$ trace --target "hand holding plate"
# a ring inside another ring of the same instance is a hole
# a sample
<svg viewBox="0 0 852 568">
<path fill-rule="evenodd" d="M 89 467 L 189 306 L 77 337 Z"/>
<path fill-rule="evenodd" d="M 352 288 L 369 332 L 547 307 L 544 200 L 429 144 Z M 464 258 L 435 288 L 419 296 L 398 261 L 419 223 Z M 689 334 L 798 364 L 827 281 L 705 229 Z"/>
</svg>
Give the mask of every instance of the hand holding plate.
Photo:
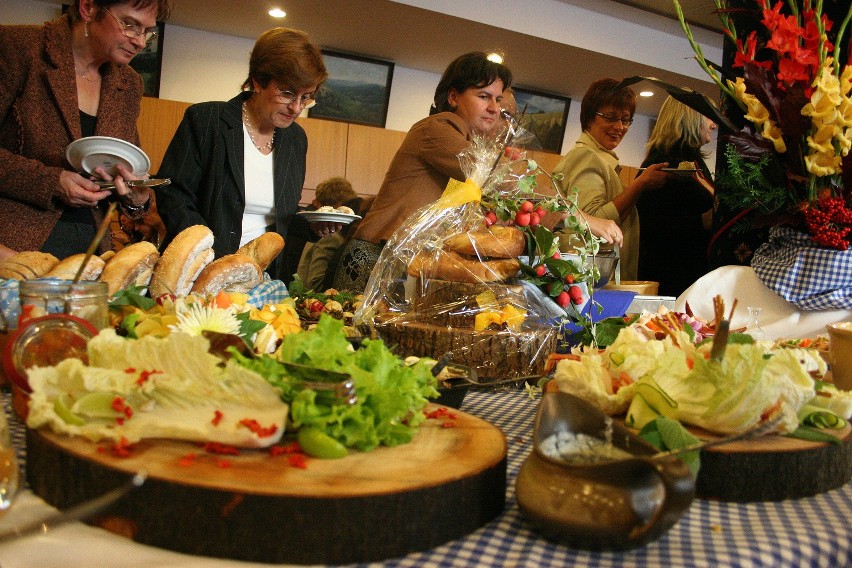
<svg viewBox="0 0 852 568">
<path fill-rule="evenodd" d="M 112 182 L 115 191 L 122 203 L 135 207 L 140 207 L 149 201 L 151 197 L 151 191 L 149 187 L 129 185 L 128 182 L 148 179 L 148 173 L 141 176 L 135 174 L 123 164 L 120 163 L 115 166 L 119 173 L 114 177 L 107 173 L 103 168 L 99 167 L 95 169 L 94 174 L 107 181 Z"/>
<path fill-rule="evenodd" d="M 108 197 L 112 192 L 103 190 L 95 182 L 84 177 L 77 173 L 65 170 L 60 175 L 59 182 L 55 188 L 54 192 L 58 199 L 68 206 L 77 207 L 96 207 L 99 201 Z"/>
<path fill-rule="evenodd" d="M 318 222 L 310 223 L 310 226 L 313 232 L 321 237 L 340 231 L 343 227 L 343 223 L 335 222 L 326 221 L 322 222 Z"/>
</svg>

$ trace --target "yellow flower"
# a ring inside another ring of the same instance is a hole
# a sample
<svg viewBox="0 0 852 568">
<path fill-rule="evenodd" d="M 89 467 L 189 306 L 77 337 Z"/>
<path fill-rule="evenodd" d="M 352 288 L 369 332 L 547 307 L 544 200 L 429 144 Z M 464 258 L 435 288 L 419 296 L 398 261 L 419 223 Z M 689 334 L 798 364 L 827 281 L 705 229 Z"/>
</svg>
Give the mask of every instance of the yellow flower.
<svg viewBox="0 0 852 568">
<path fill-rule="evenodd" d="M 807 170 L 814 175 L 821 177 L 833 175 L 840 172 L 841 160 L 840 156 L 823 154 L 824 153 L 815 153 L 805 157 L 805 162 Z"/>
<path fill-rule="evenodd" d="M 763 137 L 771 141 L 773 144 L 777 152 L 782 153 L 786 152 L 786 145 L 783 139 L 780 129 L 771 121 L 766 121 L 763 125 L 763 129 L 762 133 Z"/>
<path fill-rule="evenodd" d="M 841 74 L 839 82 L 839 91 L 844 97 L 848 97 L 852 88 L 852 65 L 846 65 Z"/>
<path fill-rule="evenodd" d="M 813 135 L 807 137 L 808 146 L 818 153 L 833 155 L 834 151 L 833 140 L 835 136 L 841 134 L 840 129 L 835 125 L 826 124 L 819 127 Z"/>
</svg>

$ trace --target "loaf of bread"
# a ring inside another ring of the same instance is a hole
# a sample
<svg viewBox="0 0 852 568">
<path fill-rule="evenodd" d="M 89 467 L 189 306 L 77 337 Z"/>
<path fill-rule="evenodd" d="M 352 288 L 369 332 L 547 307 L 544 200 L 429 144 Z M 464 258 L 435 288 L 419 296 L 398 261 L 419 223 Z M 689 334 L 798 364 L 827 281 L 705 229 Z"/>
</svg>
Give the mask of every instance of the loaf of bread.
<svg viewBox="0 0 852 568">
<path fill-rule="evenodd" d="M 409 275 L 423 279 L 435 279 L 468 283 L 493 282 L 502 281 L 517 274 L 520 264 L 517 258 L 501 258 L 483 261 L 477 258 L 464 255 L 451 250 L 441 250 L 434 252 L 422 252 L 417 254 L 409 265 L 407 271 Z"/>
<path fill-rule="evenodd" d="M 21 280 L 41 277 L 45 275 L 59 263 L 59 260 L 52 254 L 35 251 L 24 251 L 18 253 L 7 259 L 0 262 L 0 278 Z"/>
<path fill-rule="evenodd" d="M 48 277 L 69 280 L 73 280 L 76 276 L 86 256 L 85 252 L 69 256 L 61 261 L 43 276 Z M 79 280 L 84 281 L 93 281 L 98 279 L 105 265 L 105 261 L 98 256 L 92 255 L 89 259 L 80 276 Z"/>
<path fill-rule="evenodd" d="M 100 276 L 100 280 L 107 283 L 109 297 L 117 292 L 132 286 L 148 286 L 152 277 L 154 268 L 160 256 L 156 246 L 149 242 L 143 241 L 126 246 L 110 257 Z"/>
<path fill-rule="evenodd" d="M 229 291 L 246 293 L 262 282 L 262 271 L 260 267 L 252 258 L 244 254 L 236 253 L 221 257 L 207 265 L 195 281 L 192 289 L 193 293 L 203 295 L 215 295 L 222 291 Z"/>
<path fill-rule="evenodd" d="M 201 272 L 214 258 L 213 243 L 214 239 L 212 231 L 204 225 L 196 225 L 187 228 L 180 232 L 168 246 L 156 264 L 150 283 L 149 290 L 151 298 L 156 298 L 164 294 L 172 294 L 176 296 L 185 296 L 190 292 L 195 281 Z"/>
<path fill-rule="evenodd" d="M 261 269 L 261 273 L 274 260 L 284 247 L 285 241 L 281 235 L 275 232 L 267 232 L 262 235 L 247 243 L 235 252 L 238 254 L 242 254 L 251 258 Z"/>
<path fill-rule="evenodd" d="M 465 255 L 474 256 L 484 259 L 515 259 L 524 253 L 526 246 L 526 238 L 522 232 L 515 227 L 495 226 L 457 234 L 445 239 L 444 244 L 445 248 Z"/>
</svg>

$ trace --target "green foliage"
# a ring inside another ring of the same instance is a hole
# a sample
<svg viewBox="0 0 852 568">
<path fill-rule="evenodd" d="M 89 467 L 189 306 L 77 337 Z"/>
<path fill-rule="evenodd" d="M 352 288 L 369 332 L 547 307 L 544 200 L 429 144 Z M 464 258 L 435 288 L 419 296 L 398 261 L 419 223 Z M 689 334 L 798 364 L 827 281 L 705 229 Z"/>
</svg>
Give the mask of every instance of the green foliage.
<svg viewBox="0 0 852 568">
<path fill-rule="evenodd" d="M 773 176 L 771 158 L 769 154 L 763 154 L 757 162 L 746 161 L 733 145 L 727 144 L 725 151 L 728 167 L 727 171 L 720 172 L 716 180 L 720 202 L 735 211 L 753 208 L 763 214 L 771 214 L 783 212 L 795 204 L 786 185 L 773 182 Z"/>
</svg>

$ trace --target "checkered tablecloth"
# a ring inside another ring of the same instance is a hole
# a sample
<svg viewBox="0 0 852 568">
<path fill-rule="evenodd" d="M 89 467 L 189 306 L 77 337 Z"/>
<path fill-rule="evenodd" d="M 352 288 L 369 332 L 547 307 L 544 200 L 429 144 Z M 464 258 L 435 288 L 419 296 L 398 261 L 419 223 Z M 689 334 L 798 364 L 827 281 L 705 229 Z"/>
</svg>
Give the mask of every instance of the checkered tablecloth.
<svg viewBox="0 0 852 568">
<path fill-rule="evenodd" d="M 833 568 L 852 567 L 852 552 L 850 522 L 852 515 L 852 485 L 807 499 L 742 504 L 696 500 L 678 523 L 658 540 L 642 548 L 627 552 L 591 552 L 577 550 L 549 542 L 538 535 L 523 520 L 514 497 L 514 481 L 524 460 L 532 449 L 532 428 L 538 400 L 531 400 L 523 391 L 469 391 L 461 410 L 497 425 L 505 433 L 508 445 L 507 470 L 507 506 L 501 516 L 468 536 L 428 551 L 382 562 L 360 565 L 369 568 L 389 567 L 445 568 L 458 567 L 620 567 L 761 567 L 784 568 L 820 567 Z M 41 554 L 48 558 L 62 557 L 62 566 L 114 566 L 109 563 L 99 565 L 93 558 L 102 559 L 98 553 L 85 558 L 86 550 L 128 547 L 122 558 L 136 555 L 139 562 L 123 561 L 120 566 L 146 566 L 240 568 L 263 565 L 192 557 L 130 543 L 91 527 L 80 533 L 90 541 L 84 546 L 78 541 L 63 542 L 59 530 L 50 540 L 36 539 L 19 544 L 13 558 L 27 558 L 33 561 L 7 564 L 11 566 L 48 566 L 34 555 Z M 23 428 L 13 419 L 12 432 L 18 443 L 22 442 Z M 19 447 L 22 463 L 25 458 L 22 443 Z M 4 568 L 9 561 L 0 553 Z M 76 552 L 66 553 L 73 543 Z"/>
<path fill-rule="evenodd" d="M 507 507 L 502 516 L 472 534 L 429 551 L 386 562 L 363 566 L 438 567 L 547 567 L 730 567 L 852 567 L 852 530 L 849 520 L 852 516 L 852 485 L 807 499 L 742 504 L 697 500 L 675 526 L 658 540 L 642 548 L 627 552 L 590 552 L 576 550 L 544 540 L 525 523 L 515 500 L 514 482 L 522 464 L 532 449 L 532 430 L 537 403 L 522 392 L 478 392 L 467 394 L 462 410 L 491 422 L 503 430 L 508 442 L 507 475 Z"/>
</svg>

